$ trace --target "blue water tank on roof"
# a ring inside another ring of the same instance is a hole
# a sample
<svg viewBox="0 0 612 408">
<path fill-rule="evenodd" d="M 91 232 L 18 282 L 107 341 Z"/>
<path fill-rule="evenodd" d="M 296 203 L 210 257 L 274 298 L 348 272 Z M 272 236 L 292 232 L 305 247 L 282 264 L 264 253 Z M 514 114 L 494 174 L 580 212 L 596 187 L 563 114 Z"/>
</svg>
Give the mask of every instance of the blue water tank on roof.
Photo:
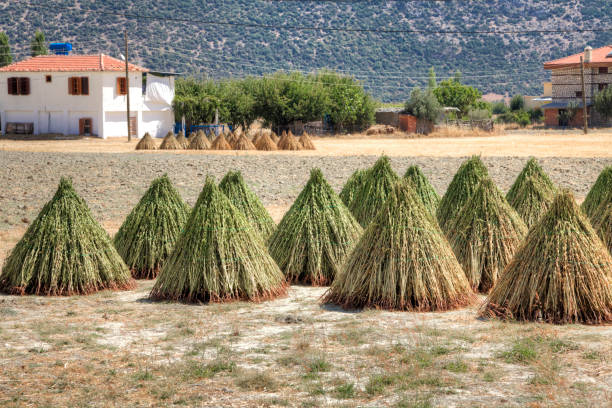
<svg viewBox="0 0 612 408">
<path fill-rule="evenodd" d="M 71 52 L 73 48 L 71 43 L 50 43 L 49 47 L 52 52 L 56 55 L 67 55 Z"/>
</svg>

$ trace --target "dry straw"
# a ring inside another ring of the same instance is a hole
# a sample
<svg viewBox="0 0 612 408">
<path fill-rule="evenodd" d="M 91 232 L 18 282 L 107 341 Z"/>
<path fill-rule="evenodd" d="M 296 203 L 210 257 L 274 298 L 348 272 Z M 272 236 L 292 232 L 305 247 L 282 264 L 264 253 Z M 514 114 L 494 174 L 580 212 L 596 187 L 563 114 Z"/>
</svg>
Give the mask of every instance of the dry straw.
<svg viewBox="0 0 612 408">
<path fill-rule="evenodd" d="M 521 183 L 516 190 L 511 203 L 512 206 L 522 218 L 528 228 L 531 228 L 549 208 L 553 201 L 556 193 L 556 188 L 538 177 L 528 176 L 521 181 Z"/>
<path fill-rule="evenodd" d="M 164 138 L 159 148 L 159 149 L 164 150 L 178 150 L 182 149 L 181 145 L 178 142 L 176 138 L 172 132 L 168 132 L 168 133 Z"/>
<path fill-rule="evenodd" d="M 365 231 L 359 242 L 348 258 L 341 271 L 323 300 L 349 308 L 373 307 L 394 310 L 435 311 L 446 310 L 464 306 L 474 301 L 475 297 L 465 276 L 441 230 L 434 219 L 427 211 L 406 180 L 395 185 L 382 209 Z"/>
<path fill-rule="evenodd" d="M 203 130 L 199 130 L 194 136 L 190 137 L 189 149 L 194 150 L 205 150 L 210 149 L 211 145 L 206 135 Z"/>
<path fill-rule="evenodd" d="M 313 169 L 308 182 L 269 240 L 269 251 L 289 281 L 320 286 L 329 284 L 333 281 L 346 257 L 358 240 L 362 232 L 361 227 L 328 183 L 319 169 Z"/>
<path fill-rule="evenodd" d="M 608 192 L 612 190 L 612 166 L 607 166 L 600 174 L 582 204 L 582 209 L 590 219 L 594 214 L 598 207 L 605 198 Z"/>
<path fill-rule="evenodd" d="M 495 284 L 506 266 L 511 260 L 527 233 L 527 227 L 517 213 L 508 203 L 490 178 L 486 176 L 455 219 L 449 226 L 448 239 L 459 262 L 463 268 L 473 289 L 487 294 Z"/>
<path fill-rule="evenodd" d="M 440 200 L 439 196 L 425 175 L 417 165 L 413 165 L 408 168 L 404 176 L 405 179 L 409 180 L 413 188 L 429 213 L 435 216 Z"/>
<path fill-rule="evenodd" d="M 127 217 L 114 238 L 114 245 L 130 269 L 134 278 L 139 279 L 154 279 L 157 275 L 163 264 L 172 251 L 175 243 L 188 217 L 190 210 L 172 184 L 166 174 L 154 181 L 136 206 Z"/>
<path fill-rule="evenodd" d="M 437 212 L 437 219 L 443 231 L 448 232 L 448 227 L 453 221 L 474 192 L 482 179 L 488 176 L 488 171 L 478 156 L 473 156 L 462 164 L 451 182 L 446 192 L 440 201 Z"/>
<path fill-rule="evenodd" d="M 604 200 L 600 204 L 598 208 L 594 213 L 592 219 L 592 224 L 604 244 L 612 255 L 612 189 L 611 189 Z"/>
<path fill-rule="evenodd" d="M 189 142 L 185 136 L 184 132 L 183 131 L 179 131 L 178 135 L 176 138 L 177 143 L 181 146 L 181 149 L 187 149 L 189 146 Z"/>
<path fill-rule="evenodd" d="M 232 147 L 225 138 L 224 134 L 220 133 L 214 140 L 211 145 L 211 149 L 214 150 L 232 150 Z"/>
<path fill-rule="evenodd" d="M 556 194 L 556 188 L 554 184 L 540 166 L 535 158 L 530 158 L 507 193 L 506 198 L 511 205 L 516 208 L 514 204 L 516 201 L 522 199 L 518 193 L 522 188 L 523 183 L 529 178 L 537 179 L 539 184 Z"/>
<path fill-rule="evenodd" d="M 257 150 L 264 151 L 274 151 L 278 150 L 278 148 L 275 142 L 273 141 L 268 133 L 262 133 L 264 134 L 260 135 L 254 143 Z"/>
<path fill-rule="evenodd" d="M 293 151 L 302 150 L 302 147 L 300 143 L 290 131 L 287 133 L 283 132 L 283 135 L 277 145 L 279 150 L 288 150 Z"/>
<path fill-rule="evenodd" d="M 308 133 L 305 132 L 300 136 L 299 141 L 300 144 L 304 150 L 316 150 L 316 148 L 311 138 L 308 134 Z"/>
<path fill-rule="evenodd" d="M 0 290 L 7 293 L 18 294 L 51 295 L 49 296 L 86 294 L 106 289 L 120 290 L 132 288 L 134 283 L 130 275 L 130 271 L 113 246 L 109 236 L 93 217 L 86 203 L 75 191 L 70 180 L 62 178 L 54 196 L 44 207 L 6 259 L 0 278 Z"/>
<path fill-rule="evenodd" d="M 577 323 L 598 324 L 612 322 L 612 258 L 597 236 L 590 224 L 575 202 L 572 193 L 564 190 L 555 199 L 549 210 L 529 232 L 524 243 L 517 252 L 513 260 L 507 267 L 492 291 L 482 312 L 486 316 L 494 316 L 505 319 L 541 321 L 558 324 Z"/>
<path fill-rule="evenodd" d="M 254 144 L 248 139 L 244 133 L 237 138 L 235 143 L 233 144 L 233 148 L 236 150 L 256 150 L 256 148 Z"/>
<path fill-rule="evenodd" d="M 381 156 L 373 167 L 367 170 L 363 181 L 360 188 L 354 194 L 353 200 L 349 208 L 355 217 L 359 222 L 365 228 L 376 215 L 385 202 L 393 187 L 397 182 L 400 179 L 391 167 L 390 161 L 387 156 Z"/>
<path fill-rule="evenodd" d="M 270 138 L 274 141 L 275 144 L 279 144 L 277 143 L 281 140 L 280 139 L 276 133 L 272 131 L 270 134 Z"/>
<path fill-rule="evenodd" d="M 236 171 L 229 171 L 218 185 L 221 190 L 240 211 L 244 214 L 251 224 L 254 229 L 260 234 L 264 241 L 270 236 L 277 226 L 255 193 L 249 189 L 240 172 Z"/>
<path fill-rule="evenodd" d="M 157 148 L 155 142 L 151 136 L 147 131 L 144 136 L 140 140 L 137 144 L 135 149 L 138 150 L 156 150 Z"/>
<path fill-rule="evenodd" d="M 363 169 L 358 169 L 351 175 L 343 187 L 339 195 L 341 199 L 346 206 L 350 208 L 352 202 L 356 193 L 361 187 L 366 177 L 367 170 Z"/>
<path fill-rule="evenodd" d="M 179 238 L 171 255 L 166 261 L 150 294 L 151 299 L 164 299 L 188 302 L 218 302 L 240 300 L 261 301 L 277 297 L 286 293 L 286 284 L 283 274 L 268 253 L 260 236 L 255 232 L 242 212 L 236 208 L 217 186 L 211 177 L 207 177 L 205 185 L 190 216 L 185 229 Z"/>
</svg>

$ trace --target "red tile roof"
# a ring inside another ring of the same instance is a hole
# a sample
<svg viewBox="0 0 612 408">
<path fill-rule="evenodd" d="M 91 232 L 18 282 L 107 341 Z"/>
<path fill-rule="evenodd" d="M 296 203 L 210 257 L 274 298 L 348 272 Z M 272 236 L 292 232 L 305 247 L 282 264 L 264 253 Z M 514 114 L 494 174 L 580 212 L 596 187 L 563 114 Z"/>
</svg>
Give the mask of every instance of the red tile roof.
<svg viewBox="0 0 612 408">
<path fill-rule="evenodd" d="M 49 55 L 33 57 L 0 68 L 0 72 L 72 72 L 95 71 L 125 71 L 125 62 L 120 60 L 103 54 L 97 55 Z M 133 64 L 128 64 L 129 70 L 133 72 L 146 72 L 149 70 Z"/>
<path fill-rule="evenodd" d="M 586 66 L 612 66 L 612 56 L 608 56 L 612 54 L 612 44 L 598 49 L 593 49 L 592 52 L 591 62 L 586 64 Z M 570 67 L 575 66 L 580 64 L 580 56 L 584 57 L 584 52 L 544 63 L 544 69 L 552 69 Z"/>
</svg>

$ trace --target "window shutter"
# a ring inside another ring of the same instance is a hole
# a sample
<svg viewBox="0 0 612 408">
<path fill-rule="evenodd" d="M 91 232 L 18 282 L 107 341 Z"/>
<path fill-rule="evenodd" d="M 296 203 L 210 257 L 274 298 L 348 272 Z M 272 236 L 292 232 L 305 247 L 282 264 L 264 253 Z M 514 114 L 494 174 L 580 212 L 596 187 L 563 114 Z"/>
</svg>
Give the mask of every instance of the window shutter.
<svg viewBox="0 0 612 408">
<path fill-rule="evenodd" d="M 73 79 L 75 78 L 69 77 L 68 80 L 68 93 L 69 95 L 73 95 Z"/>
<path fill-rule="evenodd" d="M 24 95 L 29 95 L 30 93 L 30 78 L 25 78 L 25 77 L 19 79 L 19 94 Z"/>
<path fill-rule="evenodd" d="M 81 95 L 89 95 L 89 78 L 87 77 L 82 77 L 81 80 Z"/>
<path fill-rule="evenodd" d="M 9 95 L 15 95 L 17 86 L 16 85 L 17 79 L 15 78 L 8 78 L 7 82 L 8 92 Z"/>
<path fill-rule="evenodd" d="M 84 134 L 85 120 L 86 119 L 79 119 L 79 135 L 83 135 Z"/>
</svg>

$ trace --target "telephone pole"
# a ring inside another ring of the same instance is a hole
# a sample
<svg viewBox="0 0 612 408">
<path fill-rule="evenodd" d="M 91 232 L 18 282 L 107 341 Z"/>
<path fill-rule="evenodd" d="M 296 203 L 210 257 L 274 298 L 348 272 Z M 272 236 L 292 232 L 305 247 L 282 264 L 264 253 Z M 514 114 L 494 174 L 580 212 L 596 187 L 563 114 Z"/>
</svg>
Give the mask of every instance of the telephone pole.
<svg viewBox="0 0 612 408">
<path fill-rule="evenodd" d="M 584 61 L 582 55 L 580 58 L 581 68 L 581 81 L 582 91 L 583 111 L 584 131 L 584 135 L 588 133 L 588 111 L 586 103 L 586 93 L 585 84 Z"/>
<path fill-rule="evenodd" d="M 130 111 L 130 85 L 129 78 L 128 55 L 128 41 L 127 30 L 124 31 L 125 45 L 125 77 L 127 97 L 127 108 L 126 112 L 127 116 L 127 120 L 128 142 L 132 141 L 131 140 L 131 134 Z"/>
</svg>

